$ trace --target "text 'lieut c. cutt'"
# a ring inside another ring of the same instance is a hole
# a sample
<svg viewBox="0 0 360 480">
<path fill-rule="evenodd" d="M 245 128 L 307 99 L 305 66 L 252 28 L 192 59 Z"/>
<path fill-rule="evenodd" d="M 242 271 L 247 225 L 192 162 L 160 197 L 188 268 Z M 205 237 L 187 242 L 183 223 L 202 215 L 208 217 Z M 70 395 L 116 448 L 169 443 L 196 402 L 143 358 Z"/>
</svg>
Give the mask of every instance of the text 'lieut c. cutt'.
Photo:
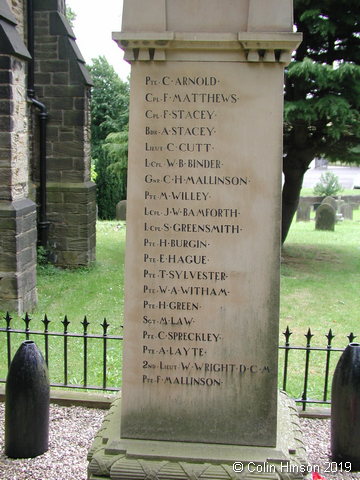
<svg viewBox="0 0 360 480">
<path fill-rule="evenodd" d="M 217 139 L 226 115 L 240 102 L 240 93 L 223 91 L 221 79 L 214 76 L 176 76 L 166 75 L 159 78 L 146 74 L 144 80 L 145 122 L 149 121 L 144 130 L 144 202 L 143 215 L 144 221 L 143 256 L 143 322 L 151 330 L 143 329 L 142 368 L 152 368 L 157 376 L 144 375 L 142 382 L 149 385 L 163 383 L 176 386 L 192 386 L 222 387 L 224 380 L 214 374 L 222 373 L 231 374 L 239 373 L 235 363 L 225 368 L 204 368 L 204 377 L 192 377 L 186 369 L 180 377 L 163 377 L 164 369 L 180 370 L 180 363 L 153 360 L 157 357 L 191 356 L 206 357 L 208 350 L 200 344 L 205 343 L 211 346 L 213 355 L 217 356 L 216 349 L 224 339 L 223 333 L 197 332 L 194 329 L 200 317 L 195 316 L 214 301 L 232 296 L 229 280 L 231 272 L 208 268 L 218 263 L 217 257 L 222 236 L 239 235 L 243 233 L 241 192 L 250 186 L 252 180 L 241 172 L 241 165 L 235 163 L 236 168 L 229 168 L 229 161 L 217 147 Z M 228 204 L 224 192 L 228 189 L 240 192 Z M 176 312 L 191 311 L 191 318 L 172 315 Z M 179 345 L 183 342 L 199 344 L 195 347 L 180 345 L 174 347 L 173 342 Z M 182 332 L 177 329 L 185 325 L 188 331 Z M 161 346 L 164 341 L 172 343 L 167 347 Z M 177 87 L 176 94 L 167 88 Z M 217 236 L 218 240 L 209 240 L 210 236 Z M 194 281 L 202 281 L 204 285 L 197 285 Z M 216 282 L 222 282 L 222 287 L 215 286 Z M 203 219 L 210 219 L 210 223 L 204 223 Z M 169 285 L 169 279 L 177 282 Z M 158 248 L 161 253 L 153 254 Z"/>
</svg>

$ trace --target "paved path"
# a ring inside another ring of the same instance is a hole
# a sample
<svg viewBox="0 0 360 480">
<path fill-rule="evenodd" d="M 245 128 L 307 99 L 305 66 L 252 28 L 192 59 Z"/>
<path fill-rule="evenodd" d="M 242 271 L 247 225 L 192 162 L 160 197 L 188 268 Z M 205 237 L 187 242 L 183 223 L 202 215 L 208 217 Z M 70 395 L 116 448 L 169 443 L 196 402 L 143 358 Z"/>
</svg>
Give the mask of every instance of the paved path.
<svg viewBox="0 0 360 480">
<path fill-rule="evenodd" d="M 352 189 L 354 184 L 355 178 L 360 176 L 360 167 L 336 167 L 338 166 L 332 167 L 333 166 L 325 168 L 313 168 L 307 171 L 304 177 L 303 188 L 314 188 L 315 184 L 319 182 L 321 175 L 327 171 L 331 171 L 339 177 L 340 184 L 347 189 Z M 356 182 L 360 184 L 360 181 Z"/>
</svg>

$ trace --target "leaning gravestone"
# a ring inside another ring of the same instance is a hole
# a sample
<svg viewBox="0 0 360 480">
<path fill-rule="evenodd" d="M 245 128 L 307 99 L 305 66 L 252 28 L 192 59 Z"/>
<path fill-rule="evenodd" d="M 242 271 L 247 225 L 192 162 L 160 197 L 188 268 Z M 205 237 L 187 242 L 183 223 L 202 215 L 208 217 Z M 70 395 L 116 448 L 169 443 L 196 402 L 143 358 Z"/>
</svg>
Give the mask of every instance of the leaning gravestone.
<svg viewBox="0 0 360 480">
<path fill-rule="evenodd" d="M 315 230 L 325 230 L 334 231 L 335 227 L 336 217 L 336 212 L 331 205 L 326 203 L 322 203 L 316 210 L 316 217 Z"/>
<path fill-rule="evenodd" d="M 310 221 L 310 219 L 312 203 L 307 200 L 303 198 L 301 198 L 299 202 L 299 203 L 296 216 L 296 220 L 297 222 L 304 221 Z"/>
<path fill-rule="evenodd" d="M 116 214 L 115 216 L 116 220 L 120 220 L 125 221 L 126 219 L 126 208 L 127 202 L 126 200 L 122 200 L 118 202 L 116 206 Z"/>
<path fill-rule="evenodd" d="M 132 66 L 130 112 L 123 382 L 121 404 L 114 404 L 105 428 L 94 444 L 90 457 L 90 478 L 133 479 L 238 478 L 231 465 L 237 460 L 248 467 L 250 462 L 269 467 L 271 471 L 256 471 L 257 478 L 273 478 L 274 470 L 279 471 L 279 478 L 288 478 L 290 465 L 298 465 L 301 448 L 292 436 L 293 418 L 285 400 L 278 401 L 277 379 L 280 236 L 280 204 L 282 149 L 283 71 L 301 37 L 292 31 L 292 4 L 290 0 L 161 0 L 124 0 L 123 32 L 113 34 Z"/>
<path fill-rule="evenodd" d="M 336 213 L 338 209 L 338 202 L 334 197 L 328 196 L 324 198 L 321 203 L 323 204 L 327 204 L 332 206 Z"/>
<path fill-rule="evenodd" d="M 340 213 L 342 214 L 344 219 L 349 220 L 353 220 L 353 208 L 351 204 L 349 203 L 344 202 L 340 209 Z"/>
</svg>

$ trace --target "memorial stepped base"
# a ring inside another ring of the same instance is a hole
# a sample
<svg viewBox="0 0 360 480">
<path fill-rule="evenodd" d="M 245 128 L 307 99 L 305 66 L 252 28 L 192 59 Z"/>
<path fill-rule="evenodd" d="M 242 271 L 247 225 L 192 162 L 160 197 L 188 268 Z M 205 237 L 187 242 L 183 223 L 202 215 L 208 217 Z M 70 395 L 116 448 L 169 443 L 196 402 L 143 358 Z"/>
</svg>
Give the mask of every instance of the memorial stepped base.
<svg viewBox="0 0 360 480">
<path fill-rule="evenodd" d="M 88 456 L 89 461 L 88 476 L 89 480 L 206 480 L 261 480 L 274 479 L 289 480 L 306 478 L 307 472 L 306 451 L 303 443 L 298 414 L 294 402 L 281 392 L 279 396 L 278 409 L 278 430 L 276 447 L 260 447 L 214 444 L 125 439 L 120 439 L 120 398 L 116 399 L 104 420 L 103 424 L 94 441 Z M 234 462 L 238 462 L 239 471 L 243 465 L 243 472 L 234 472 L 233 467 Z"/>
</svg>

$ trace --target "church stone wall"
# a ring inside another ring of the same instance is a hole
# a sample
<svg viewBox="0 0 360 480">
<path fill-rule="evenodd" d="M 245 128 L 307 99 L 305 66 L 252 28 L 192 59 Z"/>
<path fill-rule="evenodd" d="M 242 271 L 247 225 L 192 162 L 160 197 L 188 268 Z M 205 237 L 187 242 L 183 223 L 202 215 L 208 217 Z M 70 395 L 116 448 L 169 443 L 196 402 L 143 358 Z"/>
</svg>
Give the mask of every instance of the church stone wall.
<svg viewBox="0 0 360 480">
<path fill-rule="evenodd" d="M 48 165 L 47 184 L 47 219 L 50 223 L 49 236 L 49 246 L 52 261 L 59 266 L 74 267 L 91 264 L 95 258 L 95 225 L 96 217 L 95 186 L 90 180 L 90 117 L 89 112 L 90 80 L 80 53 L 76 47 L 74 35 L 65 17 L 65 0 L 34 0 L 35 60 L 35 98 L 46 106 L 48 114 L 46 149 Z M 0 310 L 20 313 L 32 310 L 37 303 L 36 282 L 37 211 L 39 183 L 39 112 L 27 99 L 27 65 L 31 58 L 27 48 L 27 21 L 26 2 L 19 0 L 0 0 Z"/>
<path fill-rule="evenodd" d="M 28 111 L 26 89 L 26 63 L 29 56 L 23 41 L 24 19 L 23 2 L 13 0 L 7 3 L 2 0 L 1 11 L 2 15 L 0 20 L 5 29 L 1 31 L 0 45 L 4 45 L 0 50 L 0 240 L 0 309 L 21 312 L 32 309 L 37 302 L 36 285 L 36 204 L 28 197 L 29 191 L 29 166 L 30 162 L 29 147 L 29 132 Z"/>
<path fill-rule="evenodd" d="M 40 100 L 45 103 L 49 114 L 47 148 L 48 182 L 47 186 L 48 196 L 48 219 L 50 223 L 49 242 L 52 260 L 57 266 L 72 267 L 91 264 L 95 258 L 96 187 L 90 180 L 90 163 L 89 132 L 90 126 L 89 103 L 91 81 L 84 66 L 84 61 L 76 46 L 72 31 L 62 12 L 62 2 L 45 2 L 38 0 L 35 3 L 35 89 Z"/>
</svg>

